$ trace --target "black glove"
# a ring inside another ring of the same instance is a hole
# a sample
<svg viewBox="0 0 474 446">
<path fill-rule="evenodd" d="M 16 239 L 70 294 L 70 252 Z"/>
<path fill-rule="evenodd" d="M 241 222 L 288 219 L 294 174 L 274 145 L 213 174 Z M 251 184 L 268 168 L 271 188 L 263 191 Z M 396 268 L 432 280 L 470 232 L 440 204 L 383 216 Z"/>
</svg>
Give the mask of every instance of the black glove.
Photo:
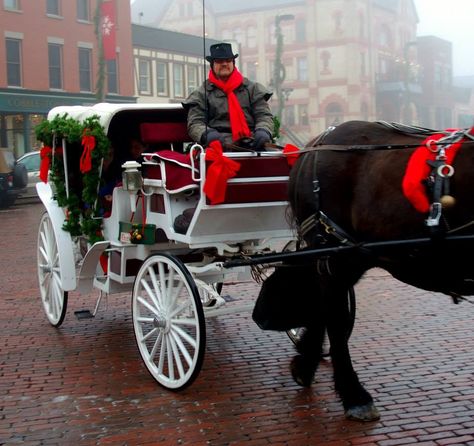
<svg viewBox="0 0 474 446">
<path fill-rule="evenodd" d="M 263 129 L 256 129 L 254 133 L 254 149 L 258 151 L 265 150 L 264 146 L 265 144 L 266 143 L 271 142 L 271 135 L 267 130 Z"/>
<path fill-rule="evenodd" d="M 216 140 L 221 141 L 222 144 L 224 141 L 224 137 L 221 133 L 214 129 L 210 128 L 203 134 L 202 138 L 202 142 L 207 148 L 211 142 Z"/>
</svg>

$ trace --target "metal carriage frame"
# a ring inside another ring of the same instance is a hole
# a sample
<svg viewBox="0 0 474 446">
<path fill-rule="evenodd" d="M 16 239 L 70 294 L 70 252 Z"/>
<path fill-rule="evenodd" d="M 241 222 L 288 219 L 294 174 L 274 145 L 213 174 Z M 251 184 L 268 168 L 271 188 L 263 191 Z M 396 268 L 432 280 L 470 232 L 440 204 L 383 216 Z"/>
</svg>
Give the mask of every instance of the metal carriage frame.
<svg viewBox="0 0 474 446">
<path fill-rule="evenodd" d="M 51 325 L 58 327 L 63 323 L 70 291 L 89 292 L 96 288 L 99 294 L 92 316 L 96 314 L 103 296 L 131 291 L 133 327 L 138 348 L 148 370 L 155 380 L 166 388 L 178 390 L 189 386 L 198 375 L 203 362 L 206 342 L 205 318 L 250 309 L 249 304 L 226 306 L 219 292 L 229 273 L 238 274 L 239 280 L 252 280 L 251 267 L 247 265 L 228 267 L 229 260 L 279 252 L 284 244 L 295 240 L 295 234 L 286 219 L 287 201 L 285 194 L 290 171 L 285 157 L 277 150 L 263 153 L 247 152 L 229 152 L 224 155 L 242 166 L 235 178 L 228 180 L 226 198 L 223 203 L 211 204 L 203 191 L 209 166 L 203 148 L 188 140 L 184 109 L 176 104 L 103 104 L 87 107 L 56 107 L 49 112 L 48 119 L 65 114 L 81 122 L 92 116 L 98 116 L 108 138 L 115 141 L 127 137 L 127 131 L 138 130 L 143 123 L 158 130 L 158 136 L 148 137 L 150 141 L 171 144 L 190 143 L 193 184 L 183 190 L 173 191 L 169 190 L 164 163 L 150 155 L 143 164 L 144 176 L 141 191 L 128 191 L 119 186 L 114 188 L 110 217 L 102 218 L 103 240 L 92 244 L 80 237 L 74 237 L 63 229 L 68 211 L 60 207 L 55 198 L 55 192 L 49 183 L 38 183 L 37 192 L 46 209 L 39 226 L 37 251 L 39 287 L 44 310 Z M 153 241 L 146 243 L 132 243 L 121 238 L 123 224 L 131 221 L 131 215 L 136 216 L 134 224 L 153 227 Z M 174 219 L 188 208 L 195 208 L 186 233 L 178 233 L 173 226 Z M 63 151 L 68 152 L 67 142 L 62 139 Z M 106 267 L 100 261 L 105 255 Z"/>
</svg>

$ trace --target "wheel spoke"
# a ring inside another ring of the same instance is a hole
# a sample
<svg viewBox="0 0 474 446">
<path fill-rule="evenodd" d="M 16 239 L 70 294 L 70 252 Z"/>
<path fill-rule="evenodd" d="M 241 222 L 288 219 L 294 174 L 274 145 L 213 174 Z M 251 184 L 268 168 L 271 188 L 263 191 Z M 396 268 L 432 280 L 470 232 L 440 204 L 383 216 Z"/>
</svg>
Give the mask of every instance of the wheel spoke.
<svg viewBox="0 0 474 446">
<path fill-rule="evenodd" d="M 173 358 L 173 354 L 169 336 L 166 336 L 166 346 L 167 354 L 168 370 L 169 378 L 173 380 L 175 379 L 174 367 Z"/>
<path fill-rule="evenodd" d="M 194 348 L 196 348 L 197 344 L 196 340 L 190 336 L 187 332 L 182 329 L 182 328 L 175 326 L 173 330 L 174 333 L 182 338 L 189 344 Z M 197 324 L 193 324 L 194 326 Z"/>
<path fill-rule="evenodd" d="M 185 346 L 181 339 L 182 338 L 184 338 L 193 348 L 193 350 L 196 346 L 196 342 L 185 333 L 183 332 L 180 333 L 178 330 L 174 330 L 171 334 L 175 344 L 179 349 L 181 353 L 186 360 L 186 361 L 189 367 L 192 363 L 192 359 L 188 352 L 188 350 Z"/>
<path fill-rule="evenodd" d="M 179 353 L 180 348 L 176 345 L 175 339 L 173 335 L 169 336 L 170 345 L 172 350 L 174 359 L 174 363 L 176 364 L 177 371 L 180 378 L 185 374 L 184 368 Z M 192 362 L 192 361 L 188 364 L 189 366 Z"/>
<path fill-rule="evenodd" d="M 150 298 L 155 307 L 155 308 L 159 309 L 160 307 L 160 305 L 155 295 L 154 290 L 151 289 L 147 280 L 145 278 L 141 280 L 141 284 L 146 292 Z"/>
<path fill-rule="evenodd" d="M 165 305 L 162 298 L 162 294 L 159 288 L 159 282 L 156 276 L 154 268 L 150 267 L 148 269 L 149 276 L 150 274 L 150 279 L 153 285 L 153 289 L 155 292 L 154 294 L 150 293 L 152 299 L 156 299 L 155 306 L 156 304 L 157 308 L 161 308 Z"/>
</svg>

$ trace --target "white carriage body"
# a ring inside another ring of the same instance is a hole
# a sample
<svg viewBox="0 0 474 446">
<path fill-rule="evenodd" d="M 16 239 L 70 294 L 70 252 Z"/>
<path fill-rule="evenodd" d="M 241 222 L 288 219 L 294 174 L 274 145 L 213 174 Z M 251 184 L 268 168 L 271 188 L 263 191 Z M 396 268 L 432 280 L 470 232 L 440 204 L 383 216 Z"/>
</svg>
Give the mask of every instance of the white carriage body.
<svg viewBox="0 0 474 446">
<path fill-rule="evenodd" d="M 130 221 L 133 197 L 119 186 L 114 189 L 111 215 L 103 220 L 103 241 L 90 246 L 77 277 L 74 262 L 70 261 L 75 257 L 73 238 L 62 229 L 66 215 L 56 204 L 49 184 L 39 183 L 38 193 L 51 217 L 57 240 L 61 246 L 59 252 L 63 290 L 89 291 L 93 286 L 108 293 L 122 291 L 133 284 L 137 268 L 152 252 L 169 252 L 179 254 L 198 249 L 214 249 L 220 255 L 231 255 L 239 253 L 254 254 L 270 248 L 276 242 L 294 238 L 294 231 L 289 227 L 286 216 L 287 203 L 284 191 L 288 180 L 288 169 L 282 168 L 287 162 L 280 151 L 258 153 L 252 152 L 224 152 L 225 156 L 241 163 L 258 163 L 257 168 L 247 169 L 248 173 L 228 180 L 228 189 L 245 190 L 231 201 L 218 204 L 210 204 L 203 190 L 206 178 L 206 164 L 204 150 L 200 150 L 196 160 L 195 173 L 197 193 L 190 194 L 189 190 L 170 192 L 167 186 L 166 173 L 163 162 L 152 160 L 146 163 L 150 169 L 159 170 L 158 179 L 144 177 L 143 186 L 144 202 L 138 201 L 134 223 L 143 224 L 143 215 L 147 224 L 155 225 L 160 237 L 154 244 L 136 244 L 120 241 L 120 223 Z M 65 114 L 81 122 L 97 115 L 109 139 L 113 140 L 115 132 L 126 135 L 124 128 L 128 123 L 135 129 L 143 123 L 159 125 L 162 130 L 169 120 L 172 127 L 180 124 L 183 130 L 179 143 L 191 143 L 185 129 L 186 120 L 185 111 L 180 104 L 119 104 L 102 103 L 91 106 L 55 107 L 48 113 L 48 120 Z M 194 207 L 195 211 L 186 233 L 175 232 L 173 221 L 185 210 Z M 103 274 L 98 260 L 105 250 L 109 253 L 108 274 Z M 222 267 L 216 268 L 205 267 L 209 281 L 223 274 Z M 281 166 L 268 176 L 265 167 L 267 159 Z M 220 274 L 210 273 L 212 269 L 220 269 Z M 160 143 L 165 142 L 167 136 L 160 137 Z M 263 198 L 255 197 L 255 189 Z M 176 141 L 169 140 L 171 149 Z M 272 196 L 271 200 L 266 201 L 266 196 Z M 271 193 L 276 187 L 277 193 Z M 200 271 L 197 265 L 196 274 Z M 142 212 L 143 205 L 147 208 Z"/>
</svg>

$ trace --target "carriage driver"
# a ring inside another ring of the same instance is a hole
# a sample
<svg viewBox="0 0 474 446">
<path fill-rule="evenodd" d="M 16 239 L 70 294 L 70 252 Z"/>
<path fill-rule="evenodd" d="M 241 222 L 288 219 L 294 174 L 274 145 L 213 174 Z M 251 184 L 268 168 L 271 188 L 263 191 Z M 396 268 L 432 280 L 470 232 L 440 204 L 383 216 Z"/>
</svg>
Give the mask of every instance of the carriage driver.
<svg viewBox="0 0 474 446">
<path fill-rule="evenodd" d="M 208 79 L 183 102 L 183 106 L 188 110 L 187 126 L 190 137 L 206 147 L 213 141 L 218 140 L 222 143 L 232 143 L 244 138 L 254 138 L 251 148 L 258 151 L 265 150 L 265 144 L 272 141 L 274 125 L 273 118 L 268 102 L 272 94 L 262 85 L 243 77 L 235 65 L 235 60 L 239 54 L 233 54 L 231 43 L 219 43 L 210 46 L 210 55 L 205 58 L 210 64 Z"/>
</svg>

